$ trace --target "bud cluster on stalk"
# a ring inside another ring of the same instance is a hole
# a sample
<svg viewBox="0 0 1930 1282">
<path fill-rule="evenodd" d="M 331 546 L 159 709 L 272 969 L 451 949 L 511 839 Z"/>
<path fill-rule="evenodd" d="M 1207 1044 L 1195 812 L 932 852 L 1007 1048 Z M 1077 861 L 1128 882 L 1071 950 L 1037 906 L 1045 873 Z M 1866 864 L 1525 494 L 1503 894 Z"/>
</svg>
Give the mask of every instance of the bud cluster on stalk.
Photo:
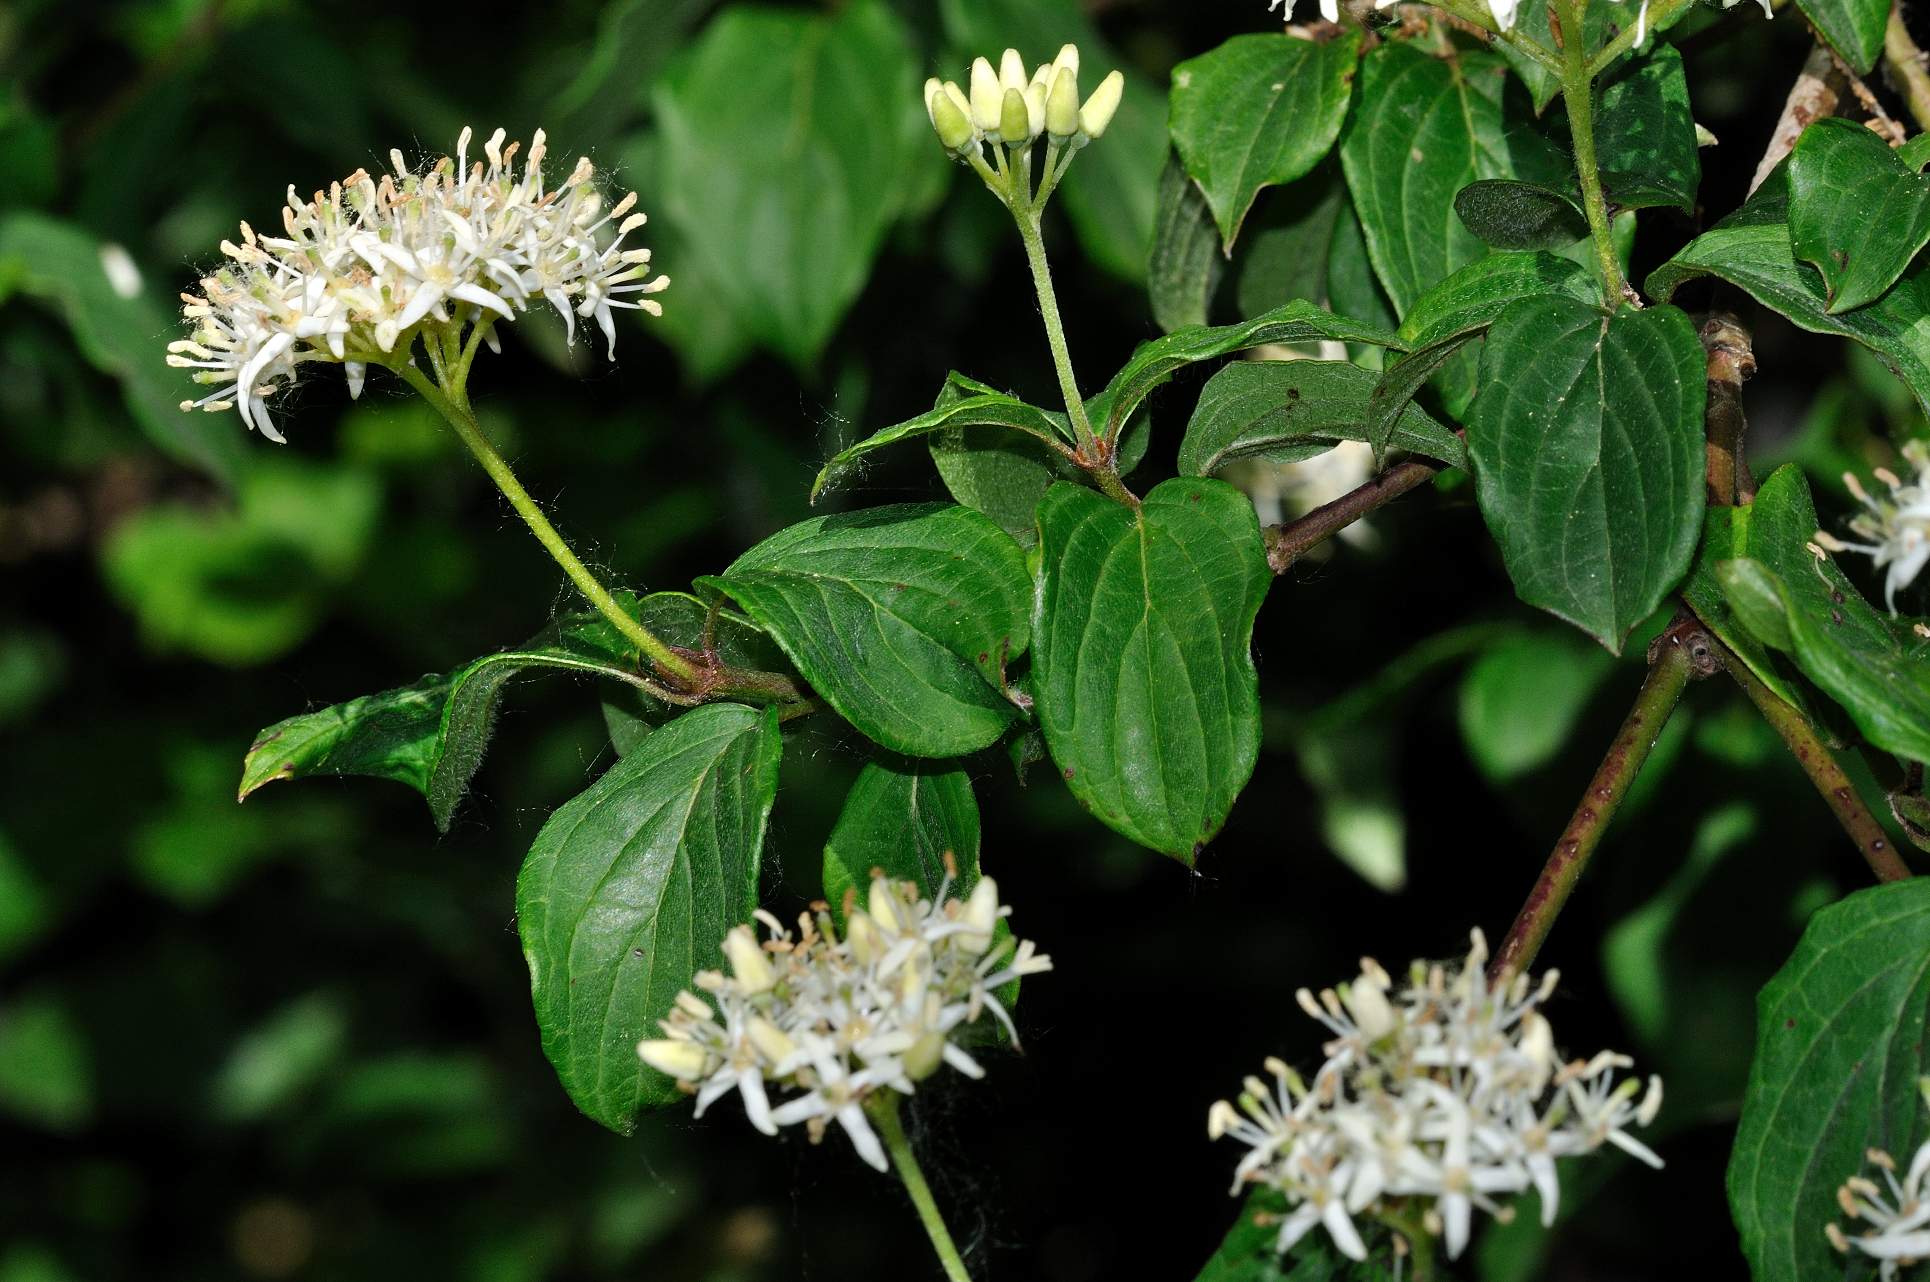
<svg viewBox="0 0 1930 1282">
<path fill-rule="evenodd" d="M 1078 91 L 1079 53 L 1075 45 L 1065 44 L 1052 62 L 1040 64 L 1029 76 L 1017 49 L 1005 49 L 997 68 L 983 56 L 972 63 L 968 92 L 953 81 L 927 80 L 923 96 L 932 126 L 948 153 L 977 169 L 995 191 L 1012 182 L 1023 166 L 1029 179 L 1029 150 L 1043 134 L 1050 147 L 1042 193 L 1047 194 L 1073 153 L 1104 134 L 1120 103 L 1125 85 L 1122 73 L 1114 69 L 1082 102 Z M 993 161 L 986 165 L 987 146 Z"/>
<path fill-rule="evenodd" d="M 996 990 L 1021 977 L 1052 969 L 1030 941 L 1016 941 L 998 925 L 1009 913 L 992 878 L 980 878 L 964 900 L 949 898 L 951 874 L 928 900 L 914 883 L 874 876 L 864 909 L 848 903 L 842 936 L 825 905 L 801 916 L 795 936 L 766 911 L 756 914 L 768 934 L 761 942 L 748 924 L 734 928 L 721 944 L 730 972 L 705 971 L 693 981 L 709 1000 L 686 990 L 661 1026 L 664 1037 L 644 1040 L 637 1049 L 644 1063 L 670 1076 L 696 1098 L 696 1116 L 734 1090 L 754 1127 L 773 1136 L 781 1126 L 803 1123 L 815 1143 L 834 1120 L 845 1130 L 861 1158 L 883 1172 L 887 1156 L 865 1113 L 866 1103 L 882 1091 L 907 1095 L 945 1064 L 973 1079 L 984 1071 L 957 1038 L 989 1012 L 1016 1046 L 1016 1030 Z"/>
</svg>

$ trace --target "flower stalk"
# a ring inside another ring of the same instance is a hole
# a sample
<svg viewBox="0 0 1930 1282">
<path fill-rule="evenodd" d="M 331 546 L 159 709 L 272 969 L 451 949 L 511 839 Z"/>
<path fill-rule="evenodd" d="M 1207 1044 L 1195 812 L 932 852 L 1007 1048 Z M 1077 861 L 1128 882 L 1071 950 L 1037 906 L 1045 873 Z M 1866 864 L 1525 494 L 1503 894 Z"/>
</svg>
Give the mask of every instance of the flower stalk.
<svg viewBox="0 0 1930 1282">
<path fill-rule="evenodd" d="M 1606 295 L 1609 300 L 1625 300 L 1639 306 L 1639 298 L 1626 282 L 1615 247 L 1595 150 L 1594 121 L 1594 75 L 1581 34 L 1586 0 L 1562 0 L 1560 14 L 1563 33 L 1562 93 L 1568 112 L 1575 164 L 1580 182 L 1584 207 Z"/>
<path fill-rule="evenodd" d="M 914 1206 L 949 1282 L 971 1282 L 970 1275 L 945 1223 L 901 1122 L 899 1096 L 893 1092 L 875 1096 L 865 1106 L 882 1139 L 885 1148 Z"/>
</svg>

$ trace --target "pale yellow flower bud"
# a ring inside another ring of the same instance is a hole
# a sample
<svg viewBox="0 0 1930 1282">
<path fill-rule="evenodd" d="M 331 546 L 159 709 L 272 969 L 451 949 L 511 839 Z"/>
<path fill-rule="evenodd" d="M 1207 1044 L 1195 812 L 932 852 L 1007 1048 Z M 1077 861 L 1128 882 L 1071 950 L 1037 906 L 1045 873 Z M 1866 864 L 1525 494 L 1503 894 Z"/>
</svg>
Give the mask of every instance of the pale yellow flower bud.
<svg viewBox="0 0 1930 1282">
<path fill-rule="evenodd" d="M 929 1077 L 941 1065 L 945 1040 L 943 1035 L 935 1031 L 928 1031 L 918 1038 L 902 1056 L 901 1063 L 906 1075 L 915 1081 Z"/>
<path fill-rule="evenodd" d="M 981 56 L 972 65 L 970 79 L 970 102 L 973 121 L 981 131 L 990 133 L 999 130 L 1003 98 L 1002 88 L 997 75 L 989 61 Z"/>
<path fill-rule="evenodd" d="M 797 1051 L 796 1043 L 778 1027 L 759 1015 L 749 1020 L 746 1026 L 746 1035 L 759 1053 L 774 1064 L 781 1063 Z"/>
<path fill-rule="evenodd" d="M 903 932 L 905 926 L 901 921 L 894 893 L 889 882 L 881 877 L 872 882 L 869 892 L 867 906 L 878 927 L 884 934 L 894 936 Z"/>
<path fill-rule="evenodd" d="M 993 930 L 998 919 L 998 891 L 995 881 L 989 877 L 982 877 L 965 903 L 962 920 L 970 929 L 959 934 L 959 941 L 961 946 L 976 954 L 982 954 L 989 948 Z"/>
<path fill-rule="evenodd" d="M 723 943 L 723 950 L 735 979 L 746 992 L 758 993 L 770 990 L 776 984 L 776 974 L 766 954 L 758 944 L 750 926 L 741 925 L 729 931 Z"/>
<path fill-rule="evenodd" d="M 1075 44 L 1068 43 L 1063 46 L 1056 56 L 1052 65 L 1057 70 L 1069 70 L 1076 78 L 1080 68 L 1080 59 L 1079 52 Z"/>
<path fill-rule="evenodd" d="M 1000 66 L 1000 84 L 1003 89 L 1016 89 L 1023 92 L 1028 82 L 1022 58 L 1016 49 L 1008 48 L 1003 53 Z"/>
<path fill-rule="evenodd" d="M 1225 1100 L 1218 1100 L 1210 1107 L 1207 1122 L 1208 1139 L 1215 1140 L 1220 1139 L 1239 1123 L 1239 1114 L 1232 1104 Z"/>
<path fill-rule="evenodd" d="M 645 1039 L 638 1044 L 638 1052 L 642 1061 L 651 1068 L 680 1080 L 694 1080 L 704 1075 L 707 1066 L 708 1056 L 702 1047 L 692 1042 L 673 1039 Z"/>
<path fill-rule="evenodd" d="M 971 144 L 977 132 L 966 110 L 961 109 L 954 99 L 955 87 L 947 86 L 954 91 L 950 94 L 943 89 L 932 98 L 930 105 L 933 126 L 942 144 L 948 151 L 957 152 Z"/>
<path fill-rule="evenodd" d="M 1008 88 L 1004 90 L 999 130 L 1001 139 L 1009 145 L 1018 145 L 1028 142 L 1031 137 L 1029 129 L 1029 113 L 1024 94 L 1019 88 Z"/>
<path fill-rule="evenodd" d="M 1079 131 L 1079 104 L 1076 75 L 1070 68 L 1058 68 L 1054 75 L 1046 104 L 1046 128 L 1054 138 L 1063 141 Z"/>
<path fill-rule="evenodd" d="M 1083 132 L 1093 139 L 1101 137 L 1111 122 L 1123 95 L 1123 74 L 1115 69 L 1105 78 L 1081 107 L 1079 119 Z"/>
<path fill-rule="evenodd" d="M 863 963 L 868 965 L 881 956 L 887 947 L 875 922 L 867 913 L 860 910 L 852 913 L 846 928 L 846 939 L 854 955 Z"/>
</svg>

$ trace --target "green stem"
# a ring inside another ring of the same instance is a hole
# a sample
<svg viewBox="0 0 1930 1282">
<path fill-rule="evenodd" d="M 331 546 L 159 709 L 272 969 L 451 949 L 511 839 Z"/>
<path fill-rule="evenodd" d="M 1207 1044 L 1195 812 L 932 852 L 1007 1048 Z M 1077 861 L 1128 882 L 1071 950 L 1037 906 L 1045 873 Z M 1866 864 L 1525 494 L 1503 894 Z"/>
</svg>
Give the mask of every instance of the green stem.
<svg viewBox="0 0 1930 1282">
<path fill-rule="evenodd" d="M 1886 29 L 1885 60 L 1893 79 L 1919 129 L 1930 129 L 1930 70 L 1926 69 L 1923 52 L 1915 43 L 1904 20 L 1901 3 L 1893 6 Z"/>
<path fill-rule="evenodd" d="M 1596 159 L 1593 116 L 1594 104 L 1593 75 L 1582 36 L 1582 17 L 1586 0 L 1563 0 L 1561 11 L 1564 45 L 1562 91 L 1569 118 L 1575 163 L 1581 186 L 1584 206 L 1607 298 L 1612 302 L 1638 301 L 1624 279 L 1613 241 L 1611 226 Z"/>
<path fill-rule="evenodd" d="M 1630 23 L 1605 45 L 1588 64 L 1587 73 L 1591 79 L 1600 74 L 1636 43 L 1636 26 Z M 1680 11 L 1688 6 L 1694 0 L 1654 0 L 1649 6 L 1646 33 L 1658 32 Z M 1564 27 L 1567 28 L 1567 20 L 1564 16 Z M 1573 30 L 1581 30 L 1578 24 Z"/>
<path fill-rule="evenodd" d="M 1685 690 L 1694 669 L 1696 653 L 1711 642 L 1698 628 L 1686 636 L 1673 626 L 1660 641 L 1639 694 L 1490 965 L 1490 975 L 1499 983 L 1506 975 L 1524 972 L 1534 959 Z"/>
<path fill-rule="evenodd" d="M 572 550 L 529 495 L 509 465 L 481 431 L 461 389 L 440 387 L 413 365 L 402 363 L 393 368 L 445 418 L 539 541 L 592 606 L 661 671 L 681 681 L 694 682 L 701 676 L 697 665 L 674 650 L 628 613 Z M 447 363 L 430 338 L 423 343 L 435 368 L 444 369 Z"/>
<path fill-rule="evenodd" d="M 880 1131 L 885 1146 L 915 1207 L 949 1282 L 971 1282 L 971 1278 L 943 1220 L 901 1123 L 899 1097 L 896 1092 L 886 1090 L 875 1095 L 865 1109 Z"/>
<path fill-rule="evenodd" d="M 1027 256 L 1064 402 L 1081 449 L 1089 449 L 1097 441 L 1077 387 L 1043 242 L 1038 212 L 1014 209 L 1014 216 Z"/>
<path fill-rule="evenodd" d="M 1412 1209 L 1396 1210 L 1390 1208 L 1379 1212 L 1376 1217 L 1380 1222 L 1401 1235 L 1408 1245 L 1408 1261 L 1411 1267 L 1410 1276 L 1413 1282 L 1431 1282 L 1435 1275 L 1435 1245 L 1433 1236 L 1427 1232 L 1420 1215 Z"/>
</svg>

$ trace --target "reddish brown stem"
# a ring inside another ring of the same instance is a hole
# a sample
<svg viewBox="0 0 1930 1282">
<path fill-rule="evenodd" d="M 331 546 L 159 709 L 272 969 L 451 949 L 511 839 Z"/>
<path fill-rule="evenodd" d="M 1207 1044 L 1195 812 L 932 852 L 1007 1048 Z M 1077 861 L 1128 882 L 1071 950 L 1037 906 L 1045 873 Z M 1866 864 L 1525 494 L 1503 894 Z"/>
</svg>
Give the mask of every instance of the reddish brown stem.
<svg viewBox="0 0 1930 1282">
<path fill-rule="evenodd" d="M 1711 505 L 1727 506 L 1754 501 L 1755 485 L 1744 454 L 1746 420 L 1742 406 L 1741 385 L 1756 372 L 1750 333 L 1734 313 L 1716 310 L 1705 319 L 1699 331 L 1707 354 L 1706 467 L 1708 498 Z"/>
<path fill-rule="evenodd" d="M 1394 466 L 1357 488 L 1291 522 L 1264 528 L 1263 533 L 1268 563 L 1276 575 L 1284 573 L 1302 555 L 1337 532 L 1434 477 L 1440 469 L 1434 465 L 1410 459 Z"/>
</svg>

